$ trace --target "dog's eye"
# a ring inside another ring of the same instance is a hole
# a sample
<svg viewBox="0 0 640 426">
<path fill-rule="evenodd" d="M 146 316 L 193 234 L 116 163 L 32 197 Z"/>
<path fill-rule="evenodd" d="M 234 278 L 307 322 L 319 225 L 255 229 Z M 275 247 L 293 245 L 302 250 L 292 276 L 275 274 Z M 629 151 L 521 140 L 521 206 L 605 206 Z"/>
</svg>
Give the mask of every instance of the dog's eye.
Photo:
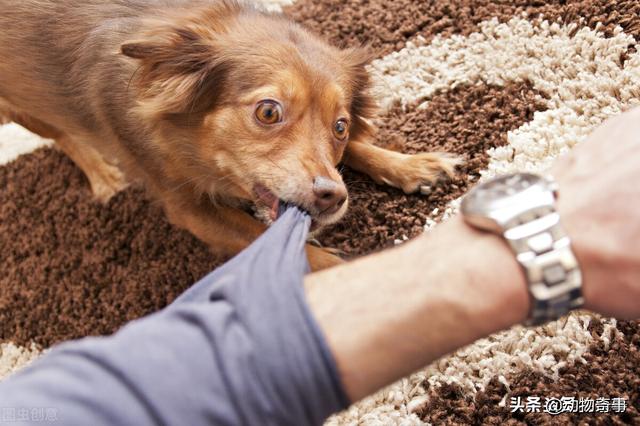
<svg viewBox="0 0 640 426">
<path fill-rule="evenodd" d="M 333 131 L 334 135 L 337 139 L 342 140 L 346 139 L 346 138 L 348 134 L 348 124 L 346 120 L 347 119 L 340 119 L 335 122 Z"/>
<path fill-rule="evenodd" d="M 278 123 L 282 121 L 282 109 L 281 105 L 277 102 L 272 100 L 264 100 L 259 102 L 256 108 L 255 115 L 256 117 L 261 123 L 269 125 Z"/>
</svg>

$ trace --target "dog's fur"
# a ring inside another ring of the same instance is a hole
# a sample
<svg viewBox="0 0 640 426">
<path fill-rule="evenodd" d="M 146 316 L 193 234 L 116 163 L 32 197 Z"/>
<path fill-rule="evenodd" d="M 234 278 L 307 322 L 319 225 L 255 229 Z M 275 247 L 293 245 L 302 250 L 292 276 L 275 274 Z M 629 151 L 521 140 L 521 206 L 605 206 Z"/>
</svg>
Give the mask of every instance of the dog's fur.
<svg viewBox="0 0 640 426">
<path fill-rule="evenodd" d="M 227 0 L 0 0 L 0 118 L 16 121 L 36 133 L 52 139 L 84 171 L 97 198 L 105 201 L 129 181 L 142 180 L 150 192 L 162 201 L 170 221 L 189 230 L 219 253 L 229 255 L 239 252 L 266 229 L 264 225 L 242 209 L 244 202 L 262 201 L 255 188 L 267 189 L 269 195 L 307 208 L 318 223 L 331 223 L 343 216 L 347 202 L 325 210 L 316 207 L 313 182 L 317 176 L 329 179 L 340 190 L 344 185 L 336 166 L 340 161 L 371 176 L 375 180 L 411 192 L 436 178 L 441 171 L 451 175 L 456 160 L 437 154 L 404 155 L 370 145 L 374 132 L 371 122 L 374 106 L 368 93 L 369 79 L 364 67 L 368 57 L 360 50 L 333 48 L 284 17 L 261 12 L 249 6 Z M 256 105 L 266 98 L 282 103 L 283 122 L 267 126 L 255 120 Z M 339 263 L 339 259 L 319 248 L 307 247 L 313 270 Z M 349 120 L 348 141 L 339 141 L 332 131 L 338 118 Z"/>
</svg>

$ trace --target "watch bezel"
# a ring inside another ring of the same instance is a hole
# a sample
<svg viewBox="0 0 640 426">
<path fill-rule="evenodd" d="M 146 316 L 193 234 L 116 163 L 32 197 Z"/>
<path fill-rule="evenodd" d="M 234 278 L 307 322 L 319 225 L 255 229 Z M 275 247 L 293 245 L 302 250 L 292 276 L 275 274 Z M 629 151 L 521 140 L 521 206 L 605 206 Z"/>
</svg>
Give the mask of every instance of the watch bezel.
<svg viewBox="0 0 640 426">
<path fill-rule="evenodd" d="M 519 223 L 529 221 L 546 214 L 553 210 L 557 192 L 557 186 L 554 180 L 548 176 L 544 176 L 532 173 L 512 173 L 503 175 L 489 181 L 478 184 L 465 195 L 461 204 L 461 211 L 465 220 L 475 227 L 496 233 L 501 233 L 506 229 Z M 530 181 L 527 187 L 509 194 L 496 193 L 495 195 L 490 194 L 492 189 L 514 178 L 518 178 Z M 481 193 L 485 199 L 481 201 L 477 198 Z"/>
</svg>

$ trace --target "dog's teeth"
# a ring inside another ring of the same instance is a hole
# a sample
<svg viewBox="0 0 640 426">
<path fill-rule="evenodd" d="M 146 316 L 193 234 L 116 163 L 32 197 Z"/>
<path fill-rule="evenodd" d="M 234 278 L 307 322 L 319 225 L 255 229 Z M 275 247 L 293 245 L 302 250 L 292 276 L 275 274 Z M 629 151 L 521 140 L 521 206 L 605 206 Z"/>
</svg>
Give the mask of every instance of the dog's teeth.
<svg viewBox="0 0 640 426">
<path fill-rule="evenodd" d="M 420 193 L 424 195 L 428 195 L 431 194 L 432 190 L 433 189 L 429 186 L 427 185 L 424 185 L 420 186 Z"/>
<path fill-rule="evenodd" d="M 323 247 L 322 245 L 317 239 L 309 237 L 307 241 L 308 243 L 317 247 Z"/>
</svg>

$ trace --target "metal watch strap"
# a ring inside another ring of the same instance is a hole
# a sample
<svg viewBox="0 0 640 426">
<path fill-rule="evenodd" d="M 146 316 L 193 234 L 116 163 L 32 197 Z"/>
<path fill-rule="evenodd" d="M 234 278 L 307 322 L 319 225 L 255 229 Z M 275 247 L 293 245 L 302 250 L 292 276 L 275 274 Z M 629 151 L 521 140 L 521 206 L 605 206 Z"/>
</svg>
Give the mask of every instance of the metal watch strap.
<svg viewBox="0 0 640 426">
<path fill-rule="evenodd" d="M 505 230 L 503 235 L 514 251 L 518 261 L 523 268 L 527 279 L 532 304 L 529 318 L 525 324 L 526 326 L 538 325 L 556 319 L 571 310 L 579 307 L 583 304 L 583 300 L 581 288 L 582 278 L 578 263 L 571 248 L 570 240 L 561 225 L 559 215 L 554 209 L 546 214 L 533 220 L 518 224 Z"/>
</svg>

